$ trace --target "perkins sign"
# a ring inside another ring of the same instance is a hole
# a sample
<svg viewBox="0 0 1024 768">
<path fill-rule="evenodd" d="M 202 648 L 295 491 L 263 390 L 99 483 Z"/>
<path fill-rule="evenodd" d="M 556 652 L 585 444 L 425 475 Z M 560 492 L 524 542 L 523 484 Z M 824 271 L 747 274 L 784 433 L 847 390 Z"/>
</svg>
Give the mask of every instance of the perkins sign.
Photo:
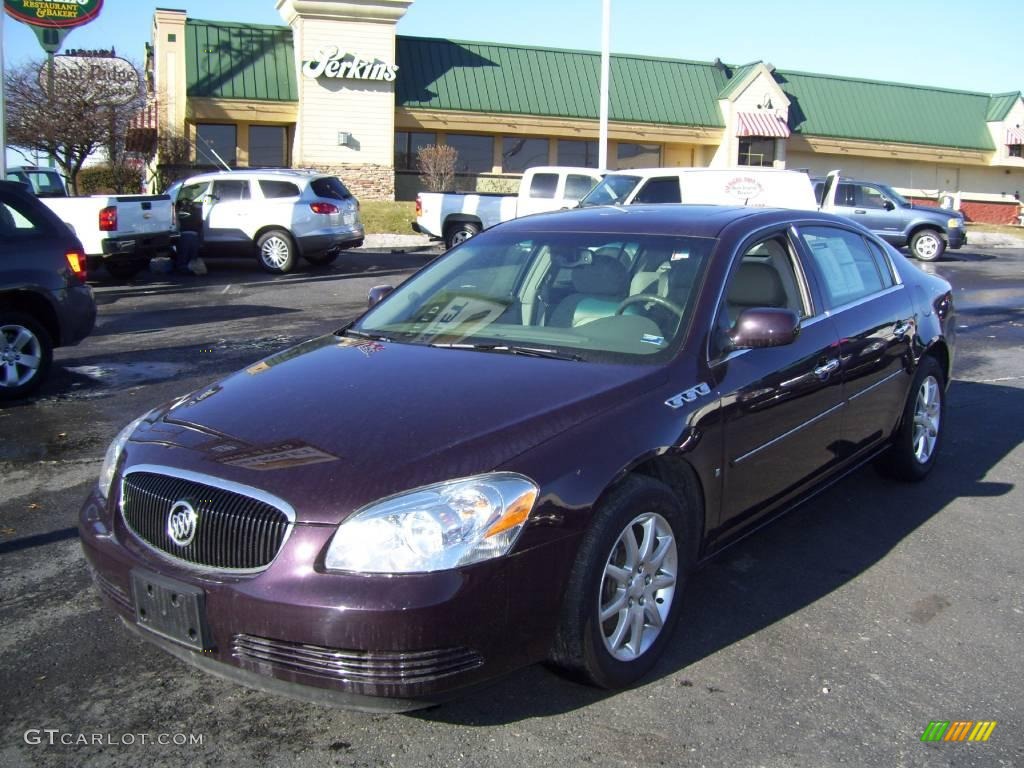
<svg viewBox="0 0 1024 768">
<path fill-rule="evenodd" d="M 367 60 L 358 55 L 345 53 L 337 46 L 326 46 L 318 51 L 316 59 L 303 63 L 302 72 L 305 77 L 312 79 L 323 77 L 338 79 L 348 79 L 372 81 L 392 82 L 396 80 L 398 66 L 375 60 Z"/>
<path fill-rule="evenodd" d="M 91 21 L 99 14 L 104 0 L 5 0 L 4 3 L 7 14 L 24 23 L 34 26 L 55 29 L 76 27 Z"/>
</svg>

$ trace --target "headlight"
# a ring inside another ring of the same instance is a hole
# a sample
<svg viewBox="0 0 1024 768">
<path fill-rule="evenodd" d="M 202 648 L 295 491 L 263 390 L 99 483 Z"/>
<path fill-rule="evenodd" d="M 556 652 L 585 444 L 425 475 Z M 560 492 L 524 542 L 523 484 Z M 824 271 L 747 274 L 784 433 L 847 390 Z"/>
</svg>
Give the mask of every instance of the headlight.
<svg viewBox="0 0 1024 768">
<path fill-rule="evenodd" d="M 139 417 L 122 429 L 108 447 L 100 472 L 98 487 L 99 491 L 104 498 L 108 497 L 116 471 L 117 464 L 124 447 L 130 436 L 138 426 L 148 415 L 149 415 L 148 413 Z"/>
<path fill-rule="evenodd" d="M 962 220 L 959 218 L 949 218 L 947 225 L 948 228 L 958 228 L 962 226 Z"/>
<path fill-rule="evenodd" d="M 494 473 L 425 487 L 375 503 L 358 512 L 340 525 L 329 546 L 325 560 L 327 569 L 376 573 L 420 573 L 449 569 L 505 555 L 513 546 L 536 501 L 539 489 L 532 481 L 520 475 L 509 473 Z"/>
</svg>

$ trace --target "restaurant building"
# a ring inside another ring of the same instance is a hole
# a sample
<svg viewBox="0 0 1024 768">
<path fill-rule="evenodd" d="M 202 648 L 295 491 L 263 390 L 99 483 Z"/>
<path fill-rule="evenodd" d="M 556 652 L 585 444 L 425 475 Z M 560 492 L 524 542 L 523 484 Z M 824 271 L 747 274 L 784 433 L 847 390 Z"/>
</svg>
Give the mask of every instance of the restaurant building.
<svg viewBox="0 0 1024 768">
<path fill-rule="evenodd" d="M 421 187 L 416 168 L 416 149 L 439 142 L 458 150 L 457 189 L 511 192 L 526 167 L 550 164 L 597 167 L 599 53 L 397 35 L 397 26 L 413 0 L 276 0 L 283 27 L 196 19 L 179 10 L 156 10 L 146 65 L 152 104 L 131 138 L 136 145 L 165 146 L 155 137 L 181 137 L 194 165 L 205 166 L 318 168 L 338 173 L 359 196 L 368 199 L 411 199 Z M 1024 190 L 1024 102 L 1019 92 L 989 94 L 781 70 L 761 61 L 741 65 L 628 55 L 612 55 L 608 166 L 612 169 L 658 166 L 726 167 L 761 166 L 807 170 L 816 176 L 838 167 L 845 175 L 887 183 L 912 199 L 933 202 L 946 192 L 972 221 L 1016 223 Z"/>
</svg>

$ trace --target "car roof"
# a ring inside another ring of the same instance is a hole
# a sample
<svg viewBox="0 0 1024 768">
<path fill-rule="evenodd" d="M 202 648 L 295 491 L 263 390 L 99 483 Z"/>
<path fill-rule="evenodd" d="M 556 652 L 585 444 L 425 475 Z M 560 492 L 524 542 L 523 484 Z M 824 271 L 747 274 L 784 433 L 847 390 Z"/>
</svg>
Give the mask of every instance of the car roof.
<svg viewBox="0 0 1024 768">
<path fill-rule="evenodd" d="M 847 222 L 837 217 L 812 211 L 793 209 L 775 209 L 732 206 L 667 204 L 596 206 L 539 214 L 518 218 L 499 225 L 503 233 L 530 232 L 596 232 L 628 235 L 643 234 L 673 235 L 714 238 L 733 223 L 744 220 L 753 228 L 787 221 L 808 220 L 827 222 Z"/>
<path fill-rule="evenodd" d="M 271 169 L 248 168 L 216 171 L 210 171 L 194 175 L 187 178 L 184 183 L 214 179 L 239 178 L 259 178 L 276 177 L 293 180 L 315 179 L 324 177 L 328 178 L 332 175 L 310 169 L 283 169 L 275 168 Z"/>
<path fill-rule="evenodd" d="M 647 168 L 622 169 L 608 172 L 609 175 L 627 175 L 644 177 L 701 174 L 728 174 L 732 175 L 743 174 L 763 175 L 768 174 L 784 174 L 789 175 L 802 172 L 786 169 L 755 167 L 728 168 L 692 167 L 677 167 L 673 168 L 659 167 L 651 167 Z"/>
</svg>

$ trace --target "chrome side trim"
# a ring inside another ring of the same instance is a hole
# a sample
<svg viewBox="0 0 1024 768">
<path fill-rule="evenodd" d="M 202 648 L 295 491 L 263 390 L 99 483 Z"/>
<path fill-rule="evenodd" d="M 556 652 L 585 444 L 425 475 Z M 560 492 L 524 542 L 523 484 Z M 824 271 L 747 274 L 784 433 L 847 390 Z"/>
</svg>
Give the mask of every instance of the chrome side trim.
<svg viewBox="0 0 1024 768">
<path fill-rule="evenodd" d="M 891 374 L 849 397 L 848 400 L 852 402 L 854 400 L 899 376 L 905 374 L 905 371 L 900 370 Z"/>
<path fill-rule="evenodd" d="M 770 447 L 815 423 L 845 406 L 846 402 L 844 401 L 821 413 L 809 420 L 776 437 L 764 444 L 730 461 L 733 466 L 737 465 L 754 455 Z"/>
<path fill-rule="evenodd" d="M 122 521 L 126 528 L 145 549 L 177 567 L 203 575 L 235 575 L 242 576 L 259 574 L 270 568 L 284 550 L 296 526 L 296 515 L 293 507 L 286 501 L 259 489 L 201 473 L 160 465 L 140 464 L 122 469 L 120 480 L 120 494 L 118 509 Z M 275 507 L 285 515 L 288 521 L 284 537 L 278 550 L 270 562 L 257 568 L 246 569 L 238 568 L 227 568 L 197 564 L 177 557 L 154 546 L 144 539 L 129 523 L 123 508 L 124 496 L 124 481 L 126 476 L 136 472 L 145 472 L 164 475 L 212 486 L 230 492 L 249 497 Z"/>
</svg>

